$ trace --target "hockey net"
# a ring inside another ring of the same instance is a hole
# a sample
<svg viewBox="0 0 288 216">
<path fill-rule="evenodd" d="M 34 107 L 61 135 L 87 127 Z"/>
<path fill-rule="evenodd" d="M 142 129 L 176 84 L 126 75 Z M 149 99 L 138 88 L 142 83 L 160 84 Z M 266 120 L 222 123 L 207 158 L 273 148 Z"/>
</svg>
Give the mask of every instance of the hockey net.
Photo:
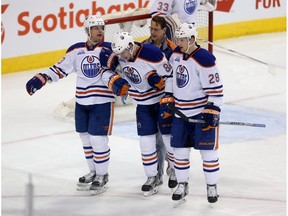
<svg viewBox="0 0 288 216">
<path fill-rule="evenodd" d="M 150 34 L 150 24 L 151 16 L 145 8 L 140 8 L 138 9 L 110 14 L 103 16 L 106 25 L 105 30 L 105 41 L 109 42 L 117 32 L 121 32 L 126 31 L 130 32 L 133 37 L 136 41 L 140 42 L 148 38 Z M 213 42 L 213 12 L 209 12 L 205 10 L 201 10 L 197 12 L 196 25 L 198 32 L 198 38 Z M 70 99 L 72 100 L 66 102 L 62 102 L 58 105 L 54 111 L 54 116 L 59 119 L 70 122 L 74 122 L 75 108 L 75 99 Z M 212 52 L 212 47 L 210 44 L 206 43 L 201 40 L 198 40 L 197 43 Z M 124 104 L 120 97 L 116 97 L 116 107 Z M 129 96 L 125 103 L 129 105 Z"/>
</svg>

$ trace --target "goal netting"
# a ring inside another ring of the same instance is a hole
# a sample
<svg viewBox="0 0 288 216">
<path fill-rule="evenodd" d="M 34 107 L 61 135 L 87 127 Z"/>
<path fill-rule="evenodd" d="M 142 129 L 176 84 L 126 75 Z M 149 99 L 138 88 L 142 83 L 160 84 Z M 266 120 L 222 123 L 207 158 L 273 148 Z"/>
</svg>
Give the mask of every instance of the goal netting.
<svg viewBox="0 0 288 216">
<path fill-rule="evenodd" d="M 126 31 L 130 32 L 133 37 L 136 41 L 140 42 L 148 38 L 150 34 L 150 24 L 151 16 L 145 8 L 140 8 L 127 11 L 110 14 L 103 16 L 106 25 L 105 30 L 105 41 L 109 42 L 117 32 L 121 32 Z M 197 12 L 196 25 L 198 32 L 198 37 L 208 41 L 213 42 L 213 12 L 209 12 L 205 10 L 201 10 Z M 74 122 L 75 108 L 75 99 L 72 99 L 66 102 L 62 102 L 55 108 L 54 112 L 54 116 L 59 119 L 70 122 Z M 198 44 L 212 52 L 212 46 L 200 40 L 196 40 Z M 116 97 L 116 107 L 123 105 L 123 101 L 120 97 Z M 126 105 L 130 103 L 129 96 L 126 101 Z"/>
</svg>

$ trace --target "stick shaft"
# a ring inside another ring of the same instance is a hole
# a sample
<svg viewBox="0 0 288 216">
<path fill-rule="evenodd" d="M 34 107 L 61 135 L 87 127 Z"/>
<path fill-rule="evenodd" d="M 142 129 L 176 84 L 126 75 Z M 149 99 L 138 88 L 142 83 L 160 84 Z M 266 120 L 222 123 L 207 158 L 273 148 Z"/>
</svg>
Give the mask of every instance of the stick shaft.
<svg viewBox="0 0 288 216">
<path fill-rule="evenodd" d="M 229 49 L 220 45 L 214 43 L 207 40 L 200 38 L 196 38 L 204 42 L 220 48 L 228 51 L 239 55 L 247 58 L 252 60 L 263 64 L 267 66 L 271 65 L 267 63 L 252 57 L 236 51 L 231 49 Z"/>
<path fill-rule="evenodd" d="M 205 123 L 205 121 L 200 119 L 192 119 L 188 117 L 184 114 L 178 109 L 173 105 L 169 104 L 167 104 L 168 108 L 175 112 L 178 115 L 185 121 L 195 123 Z M 219 124 L 228 125 L 243 126 L 260 127 L 266 127 L 266 125 L 265 124 L 257 123 L 238 122 L 236 122 L 238 121 L 220 121 Z"/>
</svg>

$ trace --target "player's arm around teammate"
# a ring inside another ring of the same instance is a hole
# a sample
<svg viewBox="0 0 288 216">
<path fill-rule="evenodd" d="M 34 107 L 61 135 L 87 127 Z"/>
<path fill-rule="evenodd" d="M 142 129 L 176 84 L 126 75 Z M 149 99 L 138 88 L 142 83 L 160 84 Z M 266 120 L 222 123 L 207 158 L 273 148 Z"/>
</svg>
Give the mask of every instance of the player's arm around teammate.
<svg viewBox="0 0 288 216">
<path fill-rule="evenodd" d="M 139 141 L 140 145 L 142 160 L 147 180 L 142 187 L 143 194 L 148 196 L 157 192 L 157 186 L 161 183 L 157 169 L 158 159 L 156 149 L 156 135 L 158 131 L 158 128 L 160 128 L 161 133 L 171 125 L 165 125 L 167 128 L 163 128 L 163 120 L 159 114 L 159 100 L 164 95 L 165 83 L 166 78 L 171 75 L 172 71 L 171 66 L 160 49 L 152 45 L 136 43 L 131 35 L 126 32 L 122 32 L 115 35 L 112 41 L 112 49 L 115 55 L 117 55 L 121 71 L 122 78 L 128 81 L 129 85 L 129 94 L 133 102 L 137 104 L 136 110 L 137 128 L 137 132 L 140 137 Z M 170 135 L 166 143 L 170 146 Z"/>
</svg>

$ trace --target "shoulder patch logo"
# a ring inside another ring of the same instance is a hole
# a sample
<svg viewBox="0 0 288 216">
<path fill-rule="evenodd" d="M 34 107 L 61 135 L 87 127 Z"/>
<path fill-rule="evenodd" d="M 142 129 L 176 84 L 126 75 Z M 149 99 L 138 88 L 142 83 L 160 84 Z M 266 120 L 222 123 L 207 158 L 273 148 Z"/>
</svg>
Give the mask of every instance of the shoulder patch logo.
<svg viewBox="0 0 288 216">
<path fill-rule="evenodd" d="M 84 50 L 80 50 L 77 54 L 77 55 L 81 55 L 85 54 L 85 51 Z"/>
<path fill-rule="evenodd" d="M 186 13 L 191 15 L 192 14 L 193 14 L 197 6 L 197 0 L 185 0 L 184 3 L 184 9 Z"/>
</svg>

